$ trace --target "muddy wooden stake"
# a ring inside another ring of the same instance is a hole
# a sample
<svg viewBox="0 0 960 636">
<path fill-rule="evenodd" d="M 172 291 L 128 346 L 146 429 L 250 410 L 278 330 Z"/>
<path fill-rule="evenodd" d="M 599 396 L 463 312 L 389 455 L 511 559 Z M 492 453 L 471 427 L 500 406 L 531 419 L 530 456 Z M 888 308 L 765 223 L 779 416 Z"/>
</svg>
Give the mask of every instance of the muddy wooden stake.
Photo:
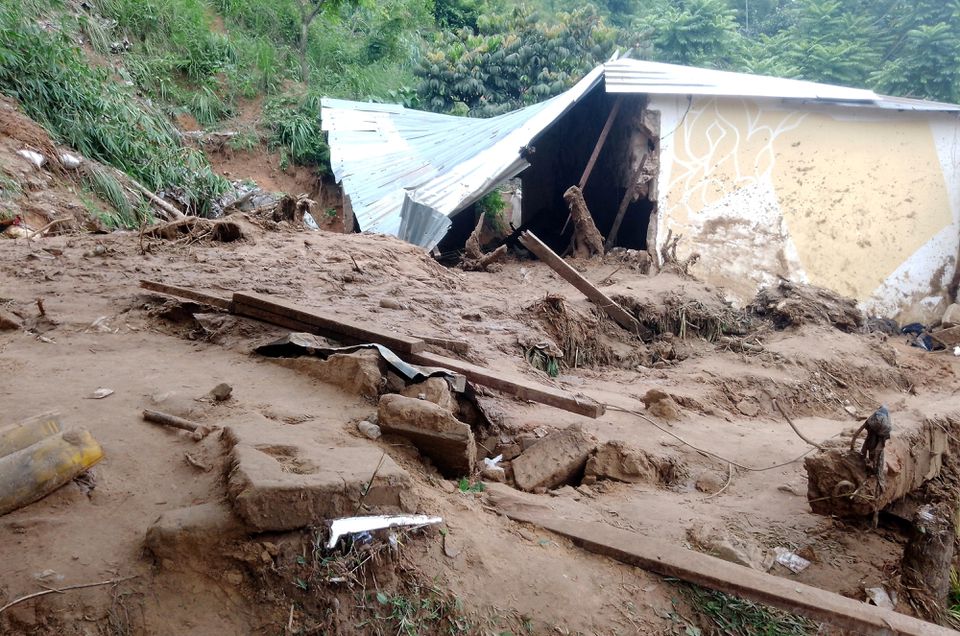
<svg viewBox="0 0 960 636">
<path fill-rule="evenodd" d="M 149 410 L 143 410 L 143 419 L 149 422 L 183 430 L 193 433 L 195 439 L 201 439 L 210 433 L 211 429 L 208 427 L 183 418 L 161 412 Z"/>
<path fill-rule="evenodd" d="M 575 287 L 589 299 L 601 308 L 622 327 L 640 336 L 649 335 L 649 331 L 640 324 L 638 320 L 598 289 L 569 265 L 530 231 L 520 234 L 519 241 L 560 276 Z"/>
</svg>

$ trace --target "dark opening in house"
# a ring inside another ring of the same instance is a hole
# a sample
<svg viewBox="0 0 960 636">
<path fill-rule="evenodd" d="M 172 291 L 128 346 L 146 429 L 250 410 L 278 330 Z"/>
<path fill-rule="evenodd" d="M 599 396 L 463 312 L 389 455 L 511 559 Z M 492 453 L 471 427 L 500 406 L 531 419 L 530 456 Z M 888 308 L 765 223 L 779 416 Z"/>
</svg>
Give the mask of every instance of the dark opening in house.
<svg viewBox="0 0 960 636">
<path fill-rule="evenodd" d="M 527 158 L 531 165 L 522 174 L 522 219 L 524 224 L 559 253 L 564 254 L 571 244 L 573 224 L 567 222 L 569 208 L 562 197 L 568 188 L 579 183 L 608 119 L 618 100 L 620 104 L 605 142 L 583 188 L 584 198 L 596 226 L 606 240 L 609 236 L 621 206 L 626 205 L 615 239 L 608 247 L 619 246 L 646 250 L 651 216 L 656 210 L 656 175 L 658 166 L 659 114 L 645 110 L 645 96 L 608 94 L 599 85 L 534 140 Z M 632 189 L 632 199 L 624 203 L 625 198 Z"/>
</svg>

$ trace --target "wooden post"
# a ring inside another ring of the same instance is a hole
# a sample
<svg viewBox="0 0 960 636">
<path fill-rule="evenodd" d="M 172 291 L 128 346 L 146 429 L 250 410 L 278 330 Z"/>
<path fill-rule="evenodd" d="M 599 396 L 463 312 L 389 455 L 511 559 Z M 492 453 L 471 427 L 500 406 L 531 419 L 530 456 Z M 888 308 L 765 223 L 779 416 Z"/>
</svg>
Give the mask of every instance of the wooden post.
<svg viewBox="0 0 960 636">
<path fill-rule="evenodd" d="M 559 276 L 574 286 L 590 300 L 602 309 L 623 328 L 641 337 L 645 334 L 650 337 L 649 331 L 640 324 L 638 320 L 594 286 L 554 252 L 529 230 L 520 235 L 519 239 L 522 244 L 556 272 Z"/>
<path fill-rule="evenodd" d="M 584 171 L 578 183 L 578 187 L 583 190 L 609 134 L 620 109 L 623 99 L 622 95 L 618 95 L 613 105 Z"/>
<path fill-rule="evenodd" d="M 626 211 L 633 199 L 639 186 L 638 180 L 641 176 L 647 161 L 648 153 L 645 153 L 642 157 L 638 167 L 633 175 L 629 186 L 622 200 L 612 226 L 609 232 L 604 246 L 605 250 L 608 250 L 614 245 L 623 219 Z"/>
</svg>

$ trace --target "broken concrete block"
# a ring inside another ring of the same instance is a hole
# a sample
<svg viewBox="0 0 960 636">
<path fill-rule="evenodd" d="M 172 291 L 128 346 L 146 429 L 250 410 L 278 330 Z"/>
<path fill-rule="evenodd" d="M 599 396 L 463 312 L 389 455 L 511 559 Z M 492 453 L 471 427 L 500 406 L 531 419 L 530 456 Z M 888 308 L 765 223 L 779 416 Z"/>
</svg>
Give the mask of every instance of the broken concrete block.
<svg viewBox="0 0 960 636">
<path fill-rule="evenodd" d="M 676 460 L 669 457 L 653 455 L 643 450 L 631 447 L 621 441 L 610 441 L 599 446 L 594 454 L 588 459 L 585 470 L 585 481 L 594 481 L 600 479 L 606 479 L 631 483 L 668 484 L 675 482 L 681 468 Z"/>
<path fill-rule="evenodd" d="M 960 304 L 954 303 L 948 306 L 941 319 L 941 325 L 943 328 L 947 328 L 960 326 Z"/>
<path fill-rule="evenodd" d="M 409 439 L 423 455 L 427 456 L 445 476 L 457 477 L 472 474 L 475 464 L 476 446 L 470 426 L 460 421 L 449 411 L 432 402 L 395 394 L 388 394 L 380 397 L 378 413 L 378 422 L 383 433 L 400 435 Z"/>
<path fill-rule="evenodd" d="M 539 488 L 552 488 L 572 482 L 582 474 L 590 454 L 596 446 L 596 441 L 577 427 L 571 427 L 567 429 L 549 434 L 527 450 L 512 462 L 515 482 L 518 488 L 529 491 Z"/>
<path fill-rule="evenodd" d="M 281 531 L 316 525 L 326 519 L 356 514 L 361 500 L 364 512 L 395 513 L 413 511 L 416 505 L 410 475 L 374 445 L 344 446 L 318 443 L 309 438 L 300 427 L 237 424 L 224 428 L 224 436 L 231 448 L 231 469 L 228 477 L 227 490 L 237 513 L 256 531 Z"/>
<path fill-rule="evenodd" d="M 456 415 L 458 411 L 458 403 L 454 396 L 449 384 L 444 378 L 438 377 L 432 377 L 420 383 L 411 385 L 400 391 L 401 395 L 408 397 L 420 399 L 421 394 L 424 399 L 437 405 L 447 410 Z"/>
<path fill-rule="evenodd" d="M 146 532 L 145 546 L 160 562 L 165 569 L 177 569 L 196 560 L 190 557 L 199 557 L 208 553 L 213 546 L 246 535 L 246 528 L 242 521 L 236 516 L 226 503 L 214 502 L 165 511 Z"/>
</svg>

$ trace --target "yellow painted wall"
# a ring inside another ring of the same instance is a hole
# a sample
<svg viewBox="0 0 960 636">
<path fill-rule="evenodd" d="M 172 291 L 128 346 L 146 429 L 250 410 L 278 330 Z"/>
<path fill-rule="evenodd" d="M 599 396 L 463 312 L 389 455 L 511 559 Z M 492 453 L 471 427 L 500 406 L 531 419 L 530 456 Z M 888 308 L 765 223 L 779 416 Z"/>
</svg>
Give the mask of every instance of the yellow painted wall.
<svg viewBox="0 0 960 636">
<path fill-rule="evenodd" d="M 769 274 L 792 275 L 791 266 L 799 266 L 808 281 L 865 301 L 913 253 L 953 221 L 946 184 L 927 116 L 902 113 L 883 113 L 868 109 L 810 107 L 791 111 L 778 104 L 763 106 L 752 100 L 725 98 L 696 98 L 677 126 L 665 160 L 672 161 L 662 187 L 661 209 L 665 227 L 685 235 L 685 249 L 692 252 L 722 240 L 730 258 L 747 262 L 754 275 L 731 269 L 728 263 L 703 258 L 704 272 L 746 297 L 762 281 L 761 268 Z M 763 224 L 772 228 L 761 244 L 738 239 L 746 232 L 711 235 L 722 221 L 750 225 L 751 197 L 774 198 L 766 207 L 777 206 L 778 219 L 768 211 Z"/>
</svg>

